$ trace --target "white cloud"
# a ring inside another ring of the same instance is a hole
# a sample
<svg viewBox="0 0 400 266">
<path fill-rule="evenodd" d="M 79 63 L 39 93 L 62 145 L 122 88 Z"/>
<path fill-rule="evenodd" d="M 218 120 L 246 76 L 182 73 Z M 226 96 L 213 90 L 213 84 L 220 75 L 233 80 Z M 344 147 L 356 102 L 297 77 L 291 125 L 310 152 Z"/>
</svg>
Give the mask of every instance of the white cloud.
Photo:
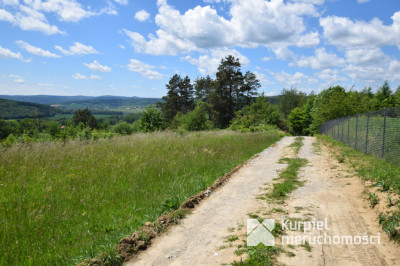
<svg viewBox="0 0 400 266">
<path fill-rule="evenodd" d="M 78 42 L 74 42 L 74 45 L 72 46 L 67 50 L 66 50 L 59 46 L 55 46 L 55 48 L 65 55 L 77 55 L 94 54 L 98 54 L 98 51 L 91 46 L 88 46 Z"/>
<path fill-rule="evenodd" d="M 39 56 L 46 57 L 54 58 L 58 58 L 62 57 L 58 55 L 42 49 L 29 44 L 21 40 L 17 41 L 16 42 L 21 48 L 25 50 L 29 53 Z"/>
<path fill-rule="evenodd" d="M 262 73 L 257 71 L 252 72 L 257 76 L 257 78 L 260 82 L 261 84 L 265 85 L 272 84 L 272 83 L 265 74 Z"/>
<path fill-rule="evenodd" d="M 3 4 L 8 5 L 18 5 L 19 4 L 19 0 L 2 0 Z"/>
<path fill-rule="evenodd" d="M 15 79 L 14 82 L 15 83 L 17 83 L 19 85 L 24 85 L 25 83 L 25 81 L 21 78 L 17 78 L 19 79 Z"/>
<path fill-rule="evenodd" d="M 102 78 L 100 76 L 96 75 L 92 75 L 88 78 L 93 79 L 99 80 Z"/>
<path fill-rule="evenodd" d="M 5 21 L 13 23 L 15 23 L 15 19 L 13 15 L 5 10 L 4 9 L 0 9 L 0 21 Z"/>
<path fill-rule="evenodd" d="M 294 60 L 295 56 L 294 54 L 288 47 L 284 46 L 277 46 L 279 47 L 275 47 L 271 48 L 275 54 L 277 59 L 282 60 Z"/>
<path fill-rule="evenodd" d="M 357 0 L 358 3 L 367 3 L 371 0 Z"/>
<path fill-rule="evenodd" d="M 212 49 L 209 53 L 199 56 L 199 58 L 194 58 L 187 56 L 183 59 L 187 61 L 192 64 L 197 66 L 199 71 L 203 75 L 212 75 L 216 73 L 217 69 L 221 62 L 226 56 L 231 55 L 239 59 L 242 66 L 247 66 L 250 62 L 248 58 L 241 54 L 235 49 L 222 48 L 220 49 Z"/>
<path fill-rule="evenodd" d="M 304 56 L 300 59 L 290 64 L 291 66 L 296 65 L 300 67 L 309 67 L 314 69 L 318 69 L 331 68 L 340 67 L 344 66 L 345 62 L 344 58 L 339 58 L 336 54 L 332 53 L 327 53 L 325 49 L 326 48 L 320 48 L 315 51 L 315 56 L 312 56 L 308 57 Z"/>
<path fill-rule="evenodd" d="M 163 75 L 157 71 L 151 70 L 155 68 L 155 66 L 145 63 L 135 59 L 130 59 L 130 63 L 127 65 L 129 71 L 136 72 L 149 79 L 159 79 L 163 78 Z"/>
<path fill-rule="evenodd" d="M 317 77 L 325 83 L 326 85 L 325 87 L 333 86 L 339 84 L 348 80 L 348 79 L 343 76 L 339 75 L 339 70 L 335 69 L 325 69 L 320 72 L 315 74 L 316 78 Z"/>
<path fill-rule="evenodd" d="M 400 11 L 392 15 L 393 24 L 389 26 L 383 24 L 381 20 L 377 18 L 372 19 L 370 22 L 360 21 L 356 21 L 354 22 L 348 18 L 333 16 L 326 17 L 320 19 L 320 24 L 324 30 L 324 37 L 332 44 L 341 47 L 349 48 L 360 47 L 369 47 L 373 48 L 388 45 L 397 45 L 400 49 Z"/>
<path fill-rule="evenodd" d="M 110 14 L 115 15 L 116 11 L 112 8 L 111 4 L 97 11 L 93 11 L 86 9 L 77 0 L 49 0 L 45 1 L 39 0 L 25 0 L 20 3 L 18 0 L 3 0 L 6 9 L 0 9 L 0 20 L 8 21 L 14 25 L 18 26 L 23 30 L 39 31 L 49 35 L 54 34 L 65 34 L 65 32 L 59 30 L 57 26 L 49 24 L 45 14 L 50 13 L 57 14 L 58 20 L 66 22 L 78 22 L 84 18 L 90 17 L 95 15 Z"/>
<path fill-rule="evenodd" d="M 136 19 L 141 22 L 143 22 L 149 19 L 150 15 L 147 11 L 143 10 L 138 11 L 135 15 L 135 19 Z"/>
<path fill-rule="evenodd" d="M 308 76 L 303 73 L 297 72 L 295 74 L 291 74 L 284 72 L 286 71 L 282 71 L 279 73 L 274 73 L 275 78 L 282 84 L 286 87 L 296 87 L 303 88 L 308 86 L 306 85 L 315 84 L 319 82 L 314 78 Z"/>
<path fill-rule="evenodd" d="M 96 60 L 93 61 L 93 62 L 89 64 L 87 63 L 83 63 L 83 65 L 90 69 L 94 71 L 103 72 L 111 72 L 112 69 L 110 67 L 103 65 L 102 65 Z"/>
<path fill-rule="evenodd" d="M 97 80 L 101 79 L 101 77 L 96 75 L 90 75 L 89 77 L 85 75 L 78 73 L 77 73 L 72 76 L 74 79 L 81 80 L 86 80 L 90 79 Z"/>
<path fill-rule="evenodd" d="M 25 60 L 22 55 L 18 52 L 18 53 L 13 52 L 10 50 L 6 48 L 4 48 L 0 46 L 0 57 L 3 58 L 13 58 L 18 59 L 25 62 L 29 62 L 29 60 Z"/>
<path fill-rule="evenodd" d="M 74 79 L 81 80 L 87 80 L 88 79 L 87 76 L 77 73 L 72 76 Z"/>
<path fill-rule="evenodd" d="M 350 49 L 346 51 L 346 55 L 348 63 L 354 65 L 362 66 L 373 65 L 385 64 L 389 63 L 390 59 L 389 56 L 385 55 L 381 49 L 380 48 L 376 48 L 368 49 L 360 48 L 362 49 Z"/>
<path fill-rule="evenodd" d="M 129 4 L 129 0 L 113 0 L 117 3 L 123 5 L 128 5 Z"/>
<path fill-rule="evenodd" d="M 137 52 L 159 55 L 165 54 L 174 55 L 191 51 L 198 51 L 205 48 L 213 48 L 235 46 L 251 47 L 276 45 L 287 45 L 312 46 L 319 43 L 319 36 L 317 32 L 307 33 L 303 20 L 303 16 L 320 16 L 315 7 L 317 1 L 285 2 L 281 0 L 251 0 L 245 1 L 231 0 L 230 13 L 230 21 L 219 15 L 217 11 L 209 6 L 198 6 L 188 10 L 183 14 L 167 4 L 167 0 L 158 0 L 159 12 L 154 19 L 159 28 L 154 35 L 150 34 L 148 40 L 139 33 L 123 30 L 132 39 L 132 45 Z"/>
<path fill-rule="evenodd" d="M 269 57 L 264 57 L 261 59 L 263 62 L 267 62 L 271 60 L 271 58 Z"/>
</svg>

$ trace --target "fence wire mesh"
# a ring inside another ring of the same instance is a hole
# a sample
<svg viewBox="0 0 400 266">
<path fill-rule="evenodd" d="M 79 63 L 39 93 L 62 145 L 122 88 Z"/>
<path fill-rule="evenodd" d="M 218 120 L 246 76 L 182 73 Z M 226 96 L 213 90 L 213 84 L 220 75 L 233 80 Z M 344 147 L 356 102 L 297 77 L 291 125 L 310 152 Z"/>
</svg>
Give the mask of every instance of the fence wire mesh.
<svg viewBox="0 0 400 266">
<path fill-rule="evenodd" d="M 366 154 L 370 154 L 378 158 L 382 158 L 389 162 L 396 164 L 400 164 L 400 107 L 394 108 L 386 108 L 382 110 L 337 119 L 328 121 L 323 124 L 320 129 L 320 133 L 330 136 L 335 139 Z"/>
</svg>

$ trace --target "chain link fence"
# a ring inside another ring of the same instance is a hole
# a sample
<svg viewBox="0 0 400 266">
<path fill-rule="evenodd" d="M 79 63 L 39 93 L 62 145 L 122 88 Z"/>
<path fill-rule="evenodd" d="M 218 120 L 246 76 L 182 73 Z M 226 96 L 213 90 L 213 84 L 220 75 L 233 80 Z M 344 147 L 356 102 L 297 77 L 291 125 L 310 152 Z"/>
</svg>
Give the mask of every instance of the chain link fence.
<svg viewBox="0 0 400 266">
<path fill-rule="evenodd" d="M 337 119 L 328 121 L 323 124 L 320 129 L 320 133 L 330 136 L 334 139 L 342 142 L 348 146 L 352 147 L 364 153 L 369 154 L 395 164 L 400 164 L 400 107 L 394 108 L 386 108 L 382 110 Z"/>
</svg>

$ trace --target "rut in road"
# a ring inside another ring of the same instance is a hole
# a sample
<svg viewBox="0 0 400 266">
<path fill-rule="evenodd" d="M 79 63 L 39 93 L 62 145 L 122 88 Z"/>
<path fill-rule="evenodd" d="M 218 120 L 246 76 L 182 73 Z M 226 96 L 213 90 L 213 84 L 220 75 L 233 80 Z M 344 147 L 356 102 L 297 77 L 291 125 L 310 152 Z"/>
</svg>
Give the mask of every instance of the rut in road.
<svg viewBox="0 0 400 266">
<path fill-rule="evenodd" d="M 299 153 L 299 157 L 307 159 L 310 163 L 300 171 L 300 179 L 305 181 L 305 185 L 295 190 L 283 204 L 278 205 L 271 203 L 259 196 L 265 194 L 267 186 L 271 186 L 278 174 L 287 165 L 278 163 L 280 158 L 293 156 L 292 149 L 287 147 L 294 142 L 295 137 L 285 137 L 277 143 L 260 153 L 258 157 L 251 160 L 232 176 L 226 184 L 201 203 L 187 218 L 183 219 L 181 225 L 173 227 L 164 235 L 156 239 L 148 249 L 132 259 L 127 265 L 220 265 L 226 263 L 231 263 L 239 258 L 234 254 L 236 246 L 220 249 L 226 244 L 226 237 L 233 233 L 228 232 L 228 228 L 242 228 L 238 233 L 241 239 L 235 244 L 241 244 L 246 232 L 246 221 L 251 213 L 255 213 L 264 218 L 285 219 L 290 218 L 322 220 L 326 217 L 332 234 L 362 235 L 366 233 L 373 236 L 380 232 L 381 244 L 375 246 L 369 245 L 313 245 L 310 251 L 306 251 L 303 247 L 297 246 L 293 248 L 294 257 L 278 256 L 278 262 L 290 265 L 400 265 L 400 249 L 394 243 L 389 241 L 377 224 L 376 215 L 362 199 L 363 185 L 359 179 L 347 176 L 347 170 L 335 165 L 324 148 L 320 153 L 315 153 L 313 145 L 315 138 L 309 137 L 304 138 L 304 144 Z M 273 209 L 278 207 L 284 209 L 285 213 L 270 213 Z"/>
</svg>

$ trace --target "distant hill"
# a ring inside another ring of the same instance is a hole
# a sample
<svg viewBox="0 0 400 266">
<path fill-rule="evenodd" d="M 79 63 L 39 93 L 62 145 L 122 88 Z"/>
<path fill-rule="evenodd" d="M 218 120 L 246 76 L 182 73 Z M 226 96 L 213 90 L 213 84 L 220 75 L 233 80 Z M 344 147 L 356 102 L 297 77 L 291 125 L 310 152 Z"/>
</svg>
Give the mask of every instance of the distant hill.
<svg viewBox="0 0 400 266">
<path fill-rule="evenodd" d="M 73 109 L 88 108 L 92 110 L 108 110 L 135 109 L 142 109 L 151 104 L 155 104 L 163 100 L 160 98 L 149 98 L 127 97 L 122 98 L 118 97 L 112 98 L 108 96 L 103 96 L 101 97 L 96 97 L 95 99 L 91 99 L 78 101 L 69 101 L 58 104 L 57 107 L 68 109 Z"/>
<path fill-rule="evenodd" d="M 142 109 L 150 104 L 155 104 L 163 100 L 160 98 L 145 98 L 135 97 L 113 96 L 108 95 L 96 97 L 90 96 L 64 96 L 42 95 L 0 95 L 0 98 L 7 99 L 15 101 L 19 101 L 43 104 L 52 105 L 60 108 L 73 110 L 81 108 L 88 108 L 94 110 L 126 109 Z"/>
<path fill-rule="evenodd" d="M 37 117 L 43 117 L 52 116 L 62 111 L 58 109 L 47 105 L 41 104 L 10 100 L 6 99 L 0 99 L 0 118 L 7 119 L 17 119 L 36 116 Z"/>
</svg>

